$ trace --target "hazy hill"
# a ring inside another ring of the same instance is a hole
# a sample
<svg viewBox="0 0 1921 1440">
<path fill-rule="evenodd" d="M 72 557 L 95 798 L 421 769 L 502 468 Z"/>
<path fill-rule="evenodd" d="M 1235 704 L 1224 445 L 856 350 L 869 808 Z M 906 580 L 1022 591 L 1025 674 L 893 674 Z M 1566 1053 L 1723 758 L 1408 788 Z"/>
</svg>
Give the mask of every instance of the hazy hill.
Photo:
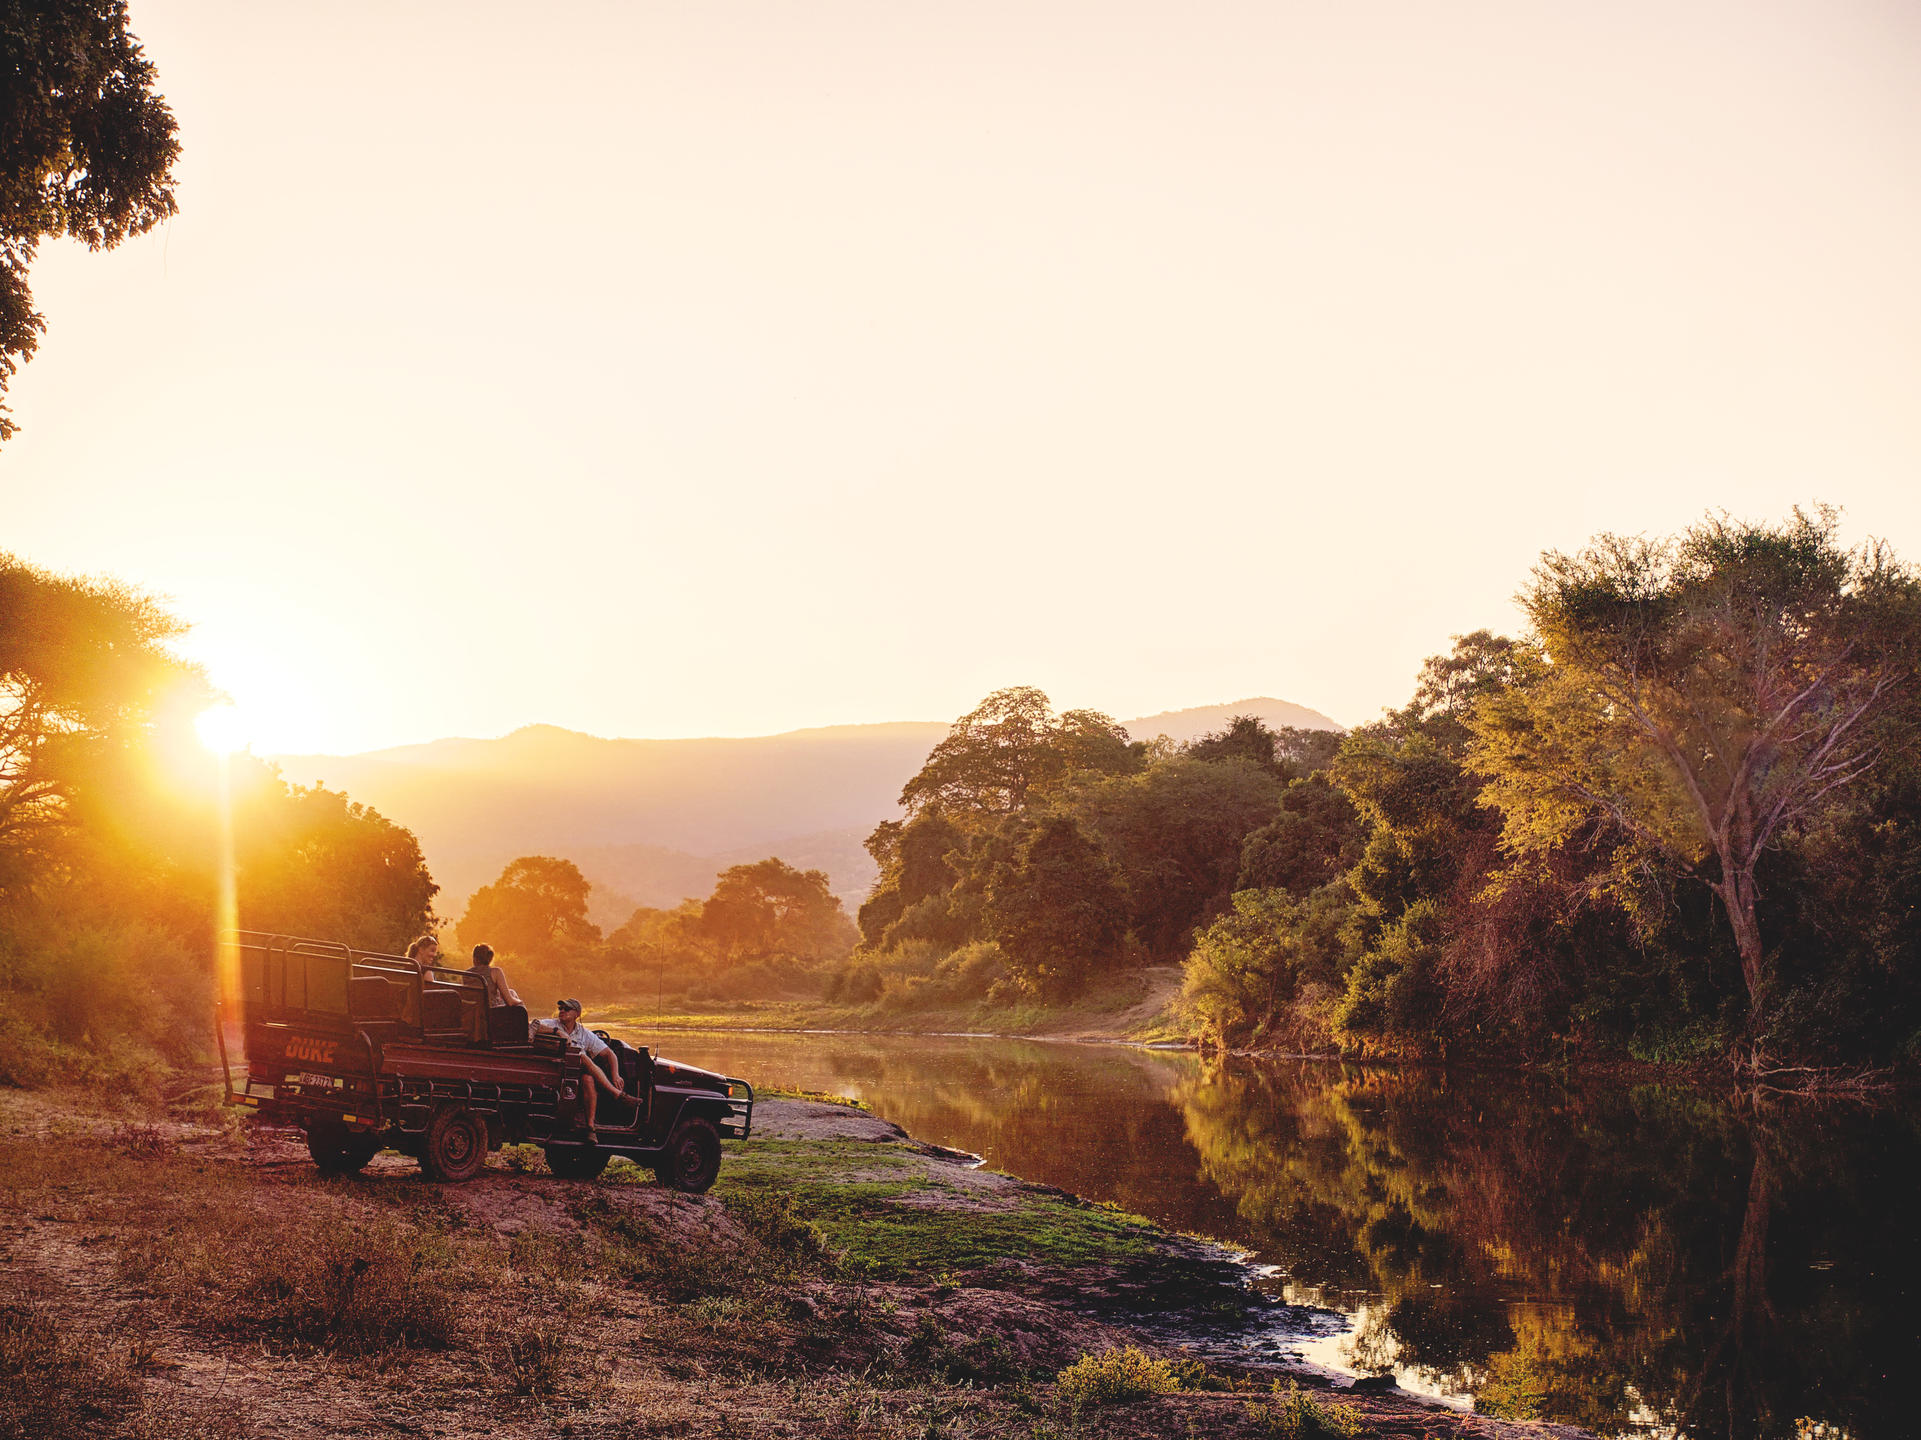
<svg viewBox="0 0 1921 1440">
<path fill-rule="evenodd" d="M 1255 715 L 1273 728 L 1290 727 L 1301 729 L 1338 730 L 1343 728 L 1322 713 L 1290 702 L 1264 697 L 1256 697 L 1230 703 L 1171 711 L 1122 722 L 1135 740 L 1146 740 L 1162 734 L 1176 741 L 1185 742 L 1223 727 L 1229 717 L 1246 714 Z"/>
<path fill-rule="evenodd" d="M 531 726 L 495 740 L 451 739 L 355 755 L 275 757 L 289 781 L 339 788 L 416 833 L 442 889 L 438 910 L 456 919 L 470 894 L 516 856 L 544 852 L 573 860 L 596 885 L 595 919 L 604 926 L 620 923 L 636 904 L 671 905 L 687 895 L 704 895 L 721 867 L 774 854 L 802 867 L 825 869 L 852 909 L 872 882 L 874 870 L 860 843 L 878 821 L 897 815 L 897 794 L 949 727 L 945 722 L 903 722 L 811 729 L 743 739 L 607 740 L 550 726 Z M 1135 738 L 1191 739 L 1238 713 L 1255 713 L 1272 724 L 1339 729 L 1327 716 L 1285 701 L 1257 698 L 1124 721 Z"/>
</svg>

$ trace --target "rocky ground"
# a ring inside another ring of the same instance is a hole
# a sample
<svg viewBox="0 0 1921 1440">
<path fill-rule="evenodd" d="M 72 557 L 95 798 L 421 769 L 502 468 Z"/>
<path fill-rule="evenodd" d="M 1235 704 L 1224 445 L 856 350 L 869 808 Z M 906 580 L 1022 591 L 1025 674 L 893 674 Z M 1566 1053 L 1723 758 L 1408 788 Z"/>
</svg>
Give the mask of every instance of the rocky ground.
<svg viewBox="0 0 1921 1440">
<path fill-rule="evenodd" d="M 1313 1376 L 1276 1396 L 1277 1373 L 1200 1363 L 1172 1338 L 1184 1330 L 1276 1324 L 1221 1254 L 1063 1194 L 986 1172 L 847 1106 L 776 1100 L 759 1107 L 754 1140 L 730 1144 L 722 1182 L 710 1196 L 684 1197 L 619 1161 L 596 1183 L 554 1180 L 531 1149 L 509 1148 L 468 1186 L 427 1186 L 409 1159 L 383 1154 L 357 1179 L 320 1178 L 296 1133 L 246 1127 L 228 1116 L 136 1121 L 88 1112 L 78 1101 L 15 1092 L 0 1096 L 0 1394 L 0 1437 L 282 1437 L 363 1436 L 1065 1437 L 1329 1435 L 1530 1437 L 1578 1432 L 1463 1415 L 1392 1395 L 1334 1393 Z M 1144 1352 L 1114 1369 L 1170 1392 L 1114 1399 L 1101 1364 L 1058 1378 L 1084 1356 L 1112 1356 L 1133 1346 Z"/>
</svg>

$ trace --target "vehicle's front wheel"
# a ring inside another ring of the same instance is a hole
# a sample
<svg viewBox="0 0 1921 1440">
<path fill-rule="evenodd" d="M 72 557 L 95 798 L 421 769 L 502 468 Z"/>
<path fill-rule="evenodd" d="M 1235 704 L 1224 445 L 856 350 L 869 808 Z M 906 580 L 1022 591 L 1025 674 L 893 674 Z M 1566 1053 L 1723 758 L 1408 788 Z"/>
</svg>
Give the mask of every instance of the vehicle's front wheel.
<svg viewBox="0 0 1921 1440">
<path fill-rule="evenodd" d="M 423 1174 L 430 1180 L 452 1183 L 463 1182 L 472 1178 L 483 1168 L 488 1150 L 488 1136 L 485 1122 L 480 1116 L 462 1106 L 448 1106 L 437 1111 L 430 1122 L 421 1147 L 420 1162 Z"/>
<path fill-rule="evenodd" d="M 371 1132 L 351 1130 L 342 1125 L 318 1122 L 309 1127 L 306 1133 L 307 1146 L 316 1166 L 326 1175 L 344 1175 L 358 1173 L 369 1163 L 380 1147 L 379 1138 Z"/>
<path fill-rule="evenodd" d="M 679 1122 L 655 1167 L 656 1177 L 662 1185 L 688 1193 L 703 1193 L 711 1187 L 718 1175 L 722 1154 L 719 1133 L 711 1122 L 701 1117 L 687 1117 Z"/>
<path fill-rule="evenodd" d="M 593 1180 L 603 1171 L 610 1157 L 608 1153 L 595 1147 L 567 1146 L 551 1146 L 545 1150 L 546 1162 L 551 1173 L 557 1178 L 573 1180 Z"/>
</svg>

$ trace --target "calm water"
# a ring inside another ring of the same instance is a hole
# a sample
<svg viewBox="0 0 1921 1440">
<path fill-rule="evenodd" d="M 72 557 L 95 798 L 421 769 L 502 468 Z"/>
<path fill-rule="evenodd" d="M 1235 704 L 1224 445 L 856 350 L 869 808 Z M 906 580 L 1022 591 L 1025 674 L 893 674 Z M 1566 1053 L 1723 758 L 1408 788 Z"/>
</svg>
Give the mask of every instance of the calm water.
<svg viewBox="0 0 1921 1440">
<path fill-rule="evenodd" d="M 1298 1348 L 1315 1361 L 1347 1369 L 1393 1368 L 1404 1385 L 1498 1413 L 1572 1422 L 1606 1434 L 1878 1440 L 1921 1436 L 1921 1405 L 1908 1387 L 1921 1379 L 1921 1133 L 1912 1104 L 1753 1105 L 1673 1087 L 1560 1084 L 1485 1073 L 1367 1070 L 1315 1063 L 1205 1065 L 1189 1054 L 1002 1040 L 841 1035 L 633 1034 L 674 1057 L 774 1086 L 853 1094 L 921 1139 L 981 1153 L 990 1167 L 1118 1204 L 1172 1227 L 1219 1237 L 1249 1250 L 1291 1301 L 1335 1308 L 1351 1318 L 1344 1334 Z"/>
</svg>

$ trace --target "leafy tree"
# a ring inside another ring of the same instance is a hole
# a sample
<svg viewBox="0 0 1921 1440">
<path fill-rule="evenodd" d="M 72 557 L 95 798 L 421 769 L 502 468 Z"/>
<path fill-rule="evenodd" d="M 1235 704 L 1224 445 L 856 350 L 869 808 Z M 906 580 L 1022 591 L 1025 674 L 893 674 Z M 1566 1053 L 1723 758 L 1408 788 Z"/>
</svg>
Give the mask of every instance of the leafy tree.
<svg viewBox="0 0 1921 1440">
<path fill-rule="evenodd" d="M 1347 975 L 1348 994 L 1334 1014 L 1348 1036 L 1388 1035 L 1425 1045 L 1441 1038 L 1460 1017 L 1443 1013 L 1439 1003 L 1448 993 L 1441 978 L 1457 933 L 1497 861 L 1498 822 L 1480 806 L 1480 784 L 1461 765 L 1469 734 L 1461 717 L 1478 695 L 1497 691 L 1509 679 L 1511 643 L 1478 631 L 1457 639 L 1449 654 L 1425 661 L 1412 702 L 1375 725 L 1360 727 L 1345 737 L 1329 771 L 1330 779 L 1356 811 L 1360 825 L 1359 856 L 1345 876 L 1357 902 L 1350 926 L 1356 955 Z"/>
<path fill-rule="evenodd" d="M 27 881 L 58 831 L 69 823 L 77 787 L 115 752 L 143 745 L 162 712 L 197 709 L 208 693 L 198 671 L 175 658 L 165 647 L 187 628 L 150 598 L 112 582 L 55 576 L 0 554 L 0 894 Z"/>
<path fill-rule="evenodd" d="M 1040 822 L 1020 846 L 1013 862 L 998 867 L 987 891 L 987 923 L 1011 974 L 1030 992 L 1058 997 L 1077 990 L 1098 962 L 1108 957 L 1123 939 L 1122 896 L 1111 867 L 1099 848 L 1070 817 L 1055 815 Z"/>
<path fill-rule="evenodd" d="M 1343 735 L 1343 731 L 1281 726 L 1276 731 L 1278 753 L 1290 777 L 1305 777 L 1328 768 L 1339 748 Z"/>
<path fill-rule="evenodd" d="M 609 951 L 626 951 L 648 960 L 667 956 L 705 955 L 708 948 L 701 927 L 703 901 L 689 899 L 672 909 L 644 906 L 638 907 L 623 924 L 606 938 Z"/>
<path fill-rule="evenodd" d="M 505 958 L 521 957 L 538 962 L 554 962 L 599 944 L 601 931 L 586 918 L 590 884 L 571 861 L 543 856 L 527 856 L 509 862 L 496 882 L 475 891 L 457 928 L 462 945 L 491 944 Z"/>
<path fill-rule="evenodd" d="M 1231 716 L 1222 730 L 1207 733 L 1190 742 L 1183 750 L 1189 759 L 1215 763 L 1238 759 L 1246 762 L 1278 778 L 1285 778 L 1285 769 L 1280 748 L 1282 737 L 1255 715 Z"/>
<path fill-rule="evenodd" d="M 1360 819 L 1350 799 L 1322 772 L 1293 782 L 1282 795 L 1279 817 L 1248 835 L 1243 844 L 1236 889 L 1280 888 L 1300 897 L 1330 882 L 1354 865 L 1359 857 L 1362 838 Z"/>
<path fill-rule="evenodd" d="M 961 877 L 953 858 L 966 850 L 966 836 L 959 827 L 937 810 L 923 813 L 906 822 L 884 822 L 867 838 L 866 847 L 882 871 L 868 899 L 861 907 L 858 918 L 862 938 L 870 945 L 884 945 L 886 933 L 908 910 L 952 890 Z"/>
<path fill-rule="evenodd" d="M 1126 896 L 1128 925 L 1154 955 L 1177 956 L 1182 953 L 1190 930 L 1227 905 L 1239 870 L 1245 838 L 1275 816 L 1282 786 L 1272 774 L 1247 763 L 1215 764 L 1178 756 L 1155 763 L 1138 773 L 1085 781 L 1065 788 L 1055 803 L 1097 839 L 1111 861 Z"/>
<path fill-rule="evenodd" d="M 1106 715 L 1083 709 L 1055 716 L 1047 696 L 1035 687 L 1013 687 L 992 693 L 972 711 L 957 720 L 949 734 L 935 746 L 921 770 L 904 786 L 899 803 L 914 816 L 933 809 L 954 816 L 1000 817 L 1024 812 L 1037 789 L 1075 772 L 1118 773 L 1137 767 L 1145 751 L 1131 744 L 1125 731 Z"/>
<path fill-rule="evenodd" d="M 316 936 L 393 953 L 432 924 L 432 898 L 438 892 L 413 834 L 341 793 L 320 787 L 288 787 L 275 776 L 264 776 L 236 813 L 236 891 L 242 928 Z"/>
<path fill-rule="evenodd" d="M 1306 994 L 1331 995 L 1339 982 L 1343 947 L 1341 936 L 1350 903 L 1343 886 L 1336 884 L 1302 901 L 1279 889 L 1242 890 L 1234 895 L 1231 908 L 1200 932 L 1184 968 L 1180 1008 L 1206 1042 L 1222 1049 L 1274 1043 L 1291 1007 Z M 1287 1037 L 1298 1045 L 1314 1045 L 1326 1039 L 1326 1023 L 1311 1021 Z"/>
<path fill-rule="evenodd" d="M 731 867 L 720 874 L 713 893 L 701 908 L 699 930 L 729 962 L 786 957 L 810 963 L 841 958 L 851 949 L 857 935 L 838 898 L 831 893 L 829 876 L 822 870 L 801 871 L 776 857 Z"/>
<path fill-rule="evenodd" d="M 1452 755 L 1464 754 L 1470 743 L 1469 720 L 1481 698 L 1499 694 L 1521 682 L 1527 674 L 1532 653 L 1527 644 L 1483 630 L 1453 637 L 1450 652 L 1424 660 L 1410 704 L 1392 718 L 1403 731 L 1419 730 Z"/>
<path fill-rule="evenodd" d="M 1921 624 L 1921 585 L 1881 546 L 1841 547 L 1835 513 L 1824 508 L 1776 527 L 1711 517 L 1672 542 L 1605 536 L 1578 555 L 1547 554 L 1522 600 L 1542 647 L 1539 679 L 1482 702 L 1474 722 L 1473 764 L 1505 819 L 1503 844 L 1516 855 L 1550 851 L 1598 816 L 1630 840 L 1640 856 L 1702 880 L 1720 902 L 1739 955 L 1753 1035 L 1763 1031 L 1771 977 L 1759 913 L 1760 865 L 1770 849 L 1843 799 L 1877 761 L 1875 723 L 1914 675 Z"/>
<path fill-rule="evenodd" d="M 0 355 L 0 395 L 21 363 L 32 356 L 46 322 L 34 309 L 27 275 L 41 239 L 69 234 L 97 251 L 142 233 L 175 213 L 172 168 L 179 152 L 172 113 L 154 89 L 155 71 L 130 31 L 125 0 L 0 0 L 0 117 Z M 11 437 L 17 428 L 0 404 L 0 441 Z"/>
</svg>

